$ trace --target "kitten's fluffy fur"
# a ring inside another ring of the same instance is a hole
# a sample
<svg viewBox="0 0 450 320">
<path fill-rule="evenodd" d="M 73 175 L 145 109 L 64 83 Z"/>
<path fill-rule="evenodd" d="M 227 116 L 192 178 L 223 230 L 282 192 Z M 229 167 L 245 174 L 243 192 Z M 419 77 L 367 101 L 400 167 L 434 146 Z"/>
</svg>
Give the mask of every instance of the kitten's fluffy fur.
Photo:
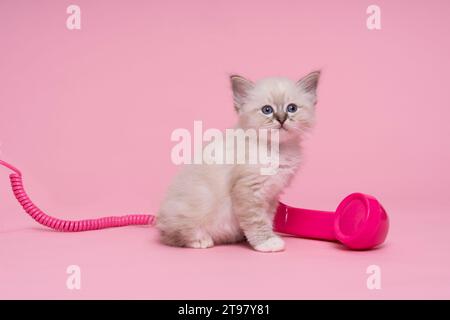
<svg viewBox="0 0 450 320">
<path fill-rule="evenodd" d="M 243 164 L 229 165 L 187 165 L 175 179 L 170 187 L 158 213 L 157 224 L 163 242 L 170 245 L 197 248 L 207 248 L 216 244 L 233 243 L 246 239 L 255 250 L 268 252 L 284 250 L 284 241 L 272 231 L 272 223 L 280 194 L 288 184 L 298 168 L 301 158 L 300 143 L 304 132 L 312 125 L 316 100 L 316 90 L 320 73 L 316 70 L 296 82 L 283 78 L 267 78 L 254 83 L 240 76 L 231 76 L 234 104 L 239 117 L 237 128 L 255 128 L 279 129 L 280 138 L 279 151 L 279 167 L 276 175 L 262 175 L 258 165 Z M 266 105 L 272 106 L 274 111 L 271 115 L 264 114 L 260 109 Z M 299 106 L 296 112 L 287 113 L 286 108 L 290 103 Z"/>
</svg>

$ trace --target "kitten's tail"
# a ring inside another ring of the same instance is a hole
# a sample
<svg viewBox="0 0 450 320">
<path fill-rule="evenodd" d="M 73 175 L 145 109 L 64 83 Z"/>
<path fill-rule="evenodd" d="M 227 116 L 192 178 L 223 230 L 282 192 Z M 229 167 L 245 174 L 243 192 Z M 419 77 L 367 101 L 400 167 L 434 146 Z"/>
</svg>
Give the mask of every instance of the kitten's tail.
<svg viewBox="0 0 450 320">
<path fill-rule="evenodd" d="M 153 224 L 155 220 L 155 216 L 150 214 L 140 214 L 104 217 L 95 219 L 79 220 L 74 221 L 55 218 L 46 214 L 33 203 L 24 190 L 21 172 L 13 166 L 1 160 L 0 161 L 0 165 L 1 165 L 13 171 L 15 173 L 10 174 L 10 180 L 13 192 L 16 198 L 26 212 L 35 220 L 42 225 L 58 231 L 69 232 L 75 232 L 95 230 L 116 227 L 132 225 L 149 225 Z"/>
</svg>

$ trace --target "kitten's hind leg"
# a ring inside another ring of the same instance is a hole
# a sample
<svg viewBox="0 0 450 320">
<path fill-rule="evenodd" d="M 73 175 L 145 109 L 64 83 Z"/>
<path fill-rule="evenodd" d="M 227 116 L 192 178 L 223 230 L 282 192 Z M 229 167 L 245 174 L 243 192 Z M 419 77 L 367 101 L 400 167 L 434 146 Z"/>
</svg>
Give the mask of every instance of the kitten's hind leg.
<svg viewBox="0 0 450 320">
<path fill-rule="evenodd" d="M 187 247 L 199 249 L 199 248 L 203 249 L 212 247 L 214 244 L 213 240 L 209 234 L 207 232 L 199 230 L 200 231 L 196 231 L 193 237 L 187 241 L 186 246 Z"/>
<path fill-rule="evenodd" d="M 173 230 L 169 231 L 162 229 L 161 225 L 159 225 L 160 230 L 161 240 L 164 244 L 172 246 L 184 247 L 197 248 L 208 248 L 213 246 L 214 244 L 213 240 L 209 234 L 201 230 Z"/>
</svg>

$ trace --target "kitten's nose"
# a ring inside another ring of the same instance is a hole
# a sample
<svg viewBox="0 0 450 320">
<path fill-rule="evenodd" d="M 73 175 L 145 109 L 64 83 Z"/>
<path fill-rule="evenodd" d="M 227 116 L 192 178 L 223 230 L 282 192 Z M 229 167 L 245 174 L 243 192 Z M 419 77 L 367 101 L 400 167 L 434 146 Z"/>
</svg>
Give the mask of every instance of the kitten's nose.
<svg viewBox="0 0 450 320">
<path fill-rule="evenodd" d="M 278 122 L 282 125 L 283 125 L 287 118 L 287 114 L 284 112 L 278 112 L 274 114 L 275 117 Z"/>
</svg>

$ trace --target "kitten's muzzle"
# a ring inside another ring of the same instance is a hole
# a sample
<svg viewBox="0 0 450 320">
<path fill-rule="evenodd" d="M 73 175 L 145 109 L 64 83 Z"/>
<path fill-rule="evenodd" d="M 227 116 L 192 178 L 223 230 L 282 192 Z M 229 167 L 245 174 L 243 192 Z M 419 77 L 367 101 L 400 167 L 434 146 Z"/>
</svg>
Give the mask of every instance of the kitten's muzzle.
<svg viewBox="0 0 450 320">
<path fill-rule="evenodd" d="M 275 119 L 279 122 L 282 127 L 284 123 L 287 119 L 287 114 L 283 112 L 284 113 L 278 113 L 278 112 L 274 114 Z"/>
</svg>

